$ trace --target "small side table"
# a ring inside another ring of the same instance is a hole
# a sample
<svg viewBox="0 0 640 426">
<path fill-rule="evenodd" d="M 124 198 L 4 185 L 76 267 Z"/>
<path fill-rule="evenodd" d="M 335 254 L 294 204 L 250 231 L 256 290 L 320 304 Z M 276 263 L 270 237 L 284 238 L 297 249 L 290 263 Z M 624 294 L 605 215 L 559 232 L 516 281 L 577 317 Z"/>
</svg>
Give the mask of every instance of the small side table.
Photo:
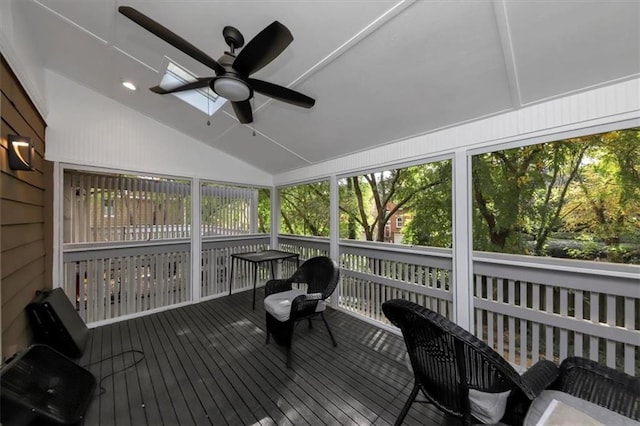
<svg viewBox="0 0 640 426">
<path fill-rule="evenodd" d="M 253 268 L 253 304 L 252 309 L 255 310 L 255 299 L 257 279 L 257 273 L 259 265 L 266 262 L 271 262 L 271 274 L 272 278 L 275 278 L 275 263 L 278 261 L 290 260 L 291 261 L 296 260 L 296 266 L 299 267 L 299 255 L 295 253 L 278 250 L 263 250 L 265 251 L 253 252 L 248 252 L 231 254 L 231 265 L 229 285 L 229 296 L 232 292 L 232 288 L 234 268 L 235 262 L 238 260 L 249 262 Z"/>
</svg>

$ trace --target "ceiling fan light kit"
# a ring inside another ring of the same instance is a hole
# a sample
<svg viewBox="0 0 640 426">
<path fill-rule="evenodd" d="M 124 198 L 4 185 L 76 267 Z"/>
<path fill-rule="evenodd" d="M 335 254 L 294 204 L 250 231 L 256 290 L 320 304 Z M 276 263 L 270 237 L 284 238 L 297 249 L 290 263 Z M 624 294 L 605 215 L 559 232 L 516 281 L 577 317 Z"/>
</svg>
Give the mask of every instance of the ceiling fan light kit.
<svg viewBox="0 0 640 426">
<path fill-rule="evenodd" d="M 238 102 L 247 100 L 252 97 L 252 91 L 243 81 L 233 77 L 225 76 L 214 80 L 213 87 L 214 92 L 232 102 Z"/>
<path fill-rule="evenodd" d="M 199 89 L 209 86 L 217 94 L 230 101 L 239 122 L 245 124 L 253 122 L 253 115 L 250 100 L 256 92 L 280 101 L 305 108 L 313 107 L 315 100 L 303 94 L 285 87 L 248 77 L 270 63 L 293 41 L 293 37 L 288 29 L 277 20 L 266 27 L 245 45 L 243 35 L 235 27 L 226 26 L 223 30 L 223 36 L 231 52 L 225 52 L 217 61 L 162 25 L 133 8 L 128 6 L 119 6 L 119 12 L 140 26 L 214 71 L 215 76 L 200 78 L 195 81 L 167 90 L 157 86 L 150 89 L 157 94 L 166 94 L 189 90 Z M 234 49 L 245 47 L 236 55 Z"/>
</svg>

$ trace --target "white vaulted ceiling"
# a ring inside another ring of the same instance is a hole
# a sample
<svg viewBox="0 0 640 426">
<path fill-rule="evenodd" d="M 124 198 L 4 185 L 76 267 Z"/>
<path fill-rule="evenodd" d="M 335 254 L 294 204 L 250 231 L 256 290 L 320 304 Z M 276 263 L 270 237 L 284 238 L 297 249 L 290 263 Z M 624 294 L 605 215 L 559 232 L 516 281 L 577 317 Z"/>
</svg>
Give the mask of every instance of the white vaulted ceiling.
<svg viewBox="0 0 640 426">
<path fill-rule="evenodd" d="M 273 174 L 306 166 L 453 125 L 512 110 L 535 103 L 640 76 L 640 1 L 551 1 L 529 0 L 460 1 L 320 0 L 313 1 L 115 0 L 16 0 L 13 12 L 27 22 L 37 42 L 38 53 L 44 66 L 198 140 Z M 240 125 L 228 104 L 213 116 L 208 127 L 206 115 L 173 97 L 157 95 L 146 89 L 159 83 L 166 56 L 200 76 L 214 76 L 213 71 L 131 22 L 116 11 L 121 4 L 135 7 L 216 59 L 228 48 L 222 37 L 223 26 L 231 25 L 241 30 L 247 42 L 275 19 L 289 28 L 295 40 L 278 58 L 251 77 L 290 87 L 316 99 L 316 105 L 309 110 L 274 101 L 260 95 L 255 96 L 254 124 Z M 132 93 L 120 86 L 123 80 L 132 80 L 140 89 Z"/>
</svg>

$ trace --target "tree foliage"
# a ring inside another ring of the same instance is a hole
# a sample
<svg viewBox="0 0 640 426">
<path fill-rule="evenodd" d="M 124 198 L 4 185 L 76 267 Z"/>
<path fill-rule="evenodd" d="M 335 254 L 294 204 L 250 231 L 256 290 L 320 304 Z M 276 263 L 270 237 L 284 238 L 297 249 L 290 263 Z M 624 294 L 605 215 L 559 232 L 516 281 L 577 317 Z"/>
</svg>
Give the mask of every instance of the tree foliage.
<svg viewBox="0 0 640 426">
<path fill-rule="evenodd" d="M 571 188 L 571 196 L 564 214 L 564 229 L 568 232 L 579 233 L 583 239 L 592 243 L 589 247 L 594 247 L 594 243 L 602 242 L 602 249 L 592 248 L 590 253 L 573 250 L 576 257 L 605 256 L 610 260 L 628 263 L 640 263 L 640 175 L 640 131 L 636 129 L 628 129 L 594 136 L 594 148 L 591 152 L 589 161 L 580 170 Z"/>
<path fill-rule="evenodd" d="M 564 256 L 634 263 L 640 263 L 640 130 L 636 128 L 525 146 L 475 155 L 472 159 L 471 195 L 473 207 L 473 242 L 475 250 L 522 254 Z M 340 238 L 384 241 L 385 227 L 400 209 L 410 220 L 403 228 L 403 244 L 442 247 L 452 247 L 452 162 L 447 160 L 403 168 L 368 173 L 341 179 L 338 183 L 339 192 Z M 325 181 L 281 189 L 281 230 L 287 234 L 329 236 L 329 183 Z M 267 222 L 261 208 L 261 225 Z"/>
<path fill-rule="evenodd" d="M 351 238 L 357 237 L 353 232 L 355 224 L 362 230 L 364 239 L 371 241 L 384 241 L 384 230 L 386 225 L 395 214 L 402 209 L 410 209 L 414 204 L 417 196 L 433 188 L 440 188 L 446 178 L 439 173 L 439 167 L 428 164 L 380 172 L 374 172 L 348 178 L 341 183 L 340 208 L 341 214 L 347 224 L 346 235 L 341 232 L 341 236 Z"/>
<path fill-rule="evenodd" d="M 258 232 L 263 233 L 270 233 L 271 223 L 271 203 L 270 190 L 265 188 L 258 189 Z"/>
<path fill-rule="evenodd" d="M 598 255 L 593 245 L 582 244 L 585 240 L 600 242 L 604 246 L 601 254 L 617 261 L 615 254 L 621 250 L 620 244 L 623 239 L 638 240 L 639 198 L 640 132 L 636 129 L 623 130 L 481 154 L 473 157 L 474 249 L 512 253 L 528 253 L 536 255 L 567 255 L 578 257 L 592 258 Z M 560 234 L 572 242 L 566 247 L 562 247 L 562 241 L 553 237 Z M 575 248 L 585 246 L 584 252 Z"/>
<path fill-rule="evenodd" d="M 290 234 L 312 236 L 329 236 L 329 223 L 330 213 L 329 209 L 330 197 L 330 186 L 328 180 L 312 183 L 288 187 L 280 189 L 281 221 L 281 232 Z"/>
<path fill-rule="evenodd" d="M 433 182 L 433 184 L 414 194 L 407 206 L 408 210 L 413 212 L 413 218 L 404 229 L 403 242 L 408 244 L 437 247 L 452 247 L 452 162 L 448 160 L 424 166 L 420 171 L 423 175 L 422 180 Z"/>
</svg>

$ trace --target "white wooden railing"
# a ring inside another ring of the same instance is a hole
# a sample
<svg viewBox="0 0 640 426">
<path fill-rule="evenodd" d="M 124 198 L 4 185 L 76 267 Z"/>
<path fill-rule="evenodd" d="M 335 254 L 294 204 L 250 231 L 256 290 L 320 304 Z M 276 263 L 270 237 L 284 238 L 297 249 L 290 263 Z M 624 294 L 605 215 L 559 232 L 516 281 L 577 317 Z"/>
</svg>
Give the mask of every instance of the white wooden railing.
<svg viewBox="0 0 640 426">
<path fill-rule="evenodd" d="M 558 361 L 574 355 L 590 358 L 635 375 L 640 374 L 640 268 L 635 266 L 477 252 L 473 256 L 474 333 L 510 361 L 526 366 L 542 358 Z M 191 301 L 191 260 L 190 239 L 170 241 L 120 242 L 107 245 L 83 244 L 64 245 L 64 289 L 86 323 L 92 323 Z M 341 240 L 339 245 L 341 274 L 337 301 L 331 300 L 337 308 L 371 321 L 388 324 L 381 310 L 382 302 L 394 298 L 407 299 L 428 307 L 449 318 L 453 318 L 452 250 L 419 248 L 378 243 Z M 234 291 L 252 289 L 252 272 L 247 264 L 236 264 L 233 281 L 229 275 L 231 253 L 269 249 L 269 235 L 204 237 L 202 243 L 200 295 L 204 299 L 228 294 L 230 282 Z M 329 239 L 284 235 L 279 237 L 279 249 L 300 253 L 301 260 L 329 253 Z M 284 261 L 281 276 L 291 276 L 296 265 Z M 258 281 L 261 286 L 269 277 L 270 268 L 260 268 Z"/>
<path fill-rule="evenodd" d="M 526 366 L 542 358 L 560 361 L 569 356 L 579 356 L 596 360 L 633 375 L 638 374 L 640 355 L 640 269 L 636 266 L 579 261 L 486 253 L 475 253 L 474 258 L 474 287 L 475 333 L 510 361 Z"/>
<path fill-rule="evenodd" d="M 452 299 L 449 283 L 452 263 L 450 250 L 425 249 L 406 246 L 402 247 L 379 243 L 367 243 L 342 240 L 340 244 L 340 256 L 341 278 L 338 290 L 339 297 L 338 308 L 381 322 L 388 323 L 381 310 L 381 305 L 384 301 L 394 298 L 404 298 L 424 305 L 450 318 Z M 302 237 L 290 235 L 280 235 L 278 239 L 280 249 L 299 253 L 302 260 L 315 256 L 329 255 L 329 239 L 318 237 Z"/>
<path fill-rule="evenodd" d="M 172 305 L 190 300 L 190 240 L 176 240 L 169 242 L 123 242 L 97 246 L 88 244 L 66 245 L 63 257 L 64 282 L 62 286 L 70 300 L 75 301 L 79 313 L 85 322 L 91 323 Z"/>
<path fill-rule="evenodd" d="M 90 324 L 191 301 L 191 240 L 182 239 L 170 241 L 121 242 L 98 245 L 94 244 L 65 244 L 63 259 L 64 278 L 62 286 L 70 300 L 75 302 L 77 310 L 85 322 Z M 239 252 L 263 250 L 269 248 L 269 236 L 256 235 L 231 237 L 225 239 L 205 237 L 202 243 L 201 297 L 207 298 L 228 294 L 230 281 L 230 254 Z M 247 264 L 237 264 L 232 283 L 234 292 L 252 288 L 251 272 Z M 261 285 L 269 278 L 269 268 L 260 268 L 258 277 Z M 282 272 L 288 274 L 294 272 L 287 270 Z"/>
<path fill-rule="evenodd" d="M 281 250 L 298 253 L 299 257 L 301 263 L 310 258 L 318 256 L 329 256 L 329 239 L 325 237 L 305 237 L 290 235 L 281 235 L 278 236 L 279 249 Z"/>
<path fill-rule="evenodd" d="M 262 236 L 253 236 L 229 238 L 218 238 L 204 237 L 202 243 L 202 267 L 201 294 L 203 298 L 228 294 L 230 281 L 232 279 L 232 290 L 239 291 L 252 288 L 252 274 L 249 264 L 236 262 L 233 277 L 229 277 L 231 254 L 236 253 L 265 250 L 269 248 L 270 239 L 268 235 Z M 269 268 L 258 268 L 258 281 L 262 283 L 268 279 Z"/>
<path fill-rule="evenodd" d="M 596 360 L 633 375 L 640 375 L 640 270 L 637 266 L 479 252 L 473 254 L 474 333 L 510 361 L 527 367 L 542 357 L 559 362 L 569 356 L 580 356 Z M 451 249 L 426 249 L 380 243 L 344 241 L 340 243 L 341 278 L 338 308 L 370 320 L 389 324 L 379 308 L 385 300 L 398 297 L 414 301 L 452 319 Z M 284 236 L 280 247 L 303 253 L 321 244 L 317 239 Z"/>
<path fill-rule="evenodd" d="M 451 318 L 452 312 L 452 291 L 450 284 L 452 263 L 450 250 L 431 250 L 396 246 L 392 251 L 387 243 L 362 243 L 347 241 L 340 241 L 340 255 L 341 275 L 339 307 L 348 311 L 360 314 L 374 320 L 387 323 L 381 309 L 382 303 L 390 299 L 399 298 L 413 301 Z"/>
</svg>

